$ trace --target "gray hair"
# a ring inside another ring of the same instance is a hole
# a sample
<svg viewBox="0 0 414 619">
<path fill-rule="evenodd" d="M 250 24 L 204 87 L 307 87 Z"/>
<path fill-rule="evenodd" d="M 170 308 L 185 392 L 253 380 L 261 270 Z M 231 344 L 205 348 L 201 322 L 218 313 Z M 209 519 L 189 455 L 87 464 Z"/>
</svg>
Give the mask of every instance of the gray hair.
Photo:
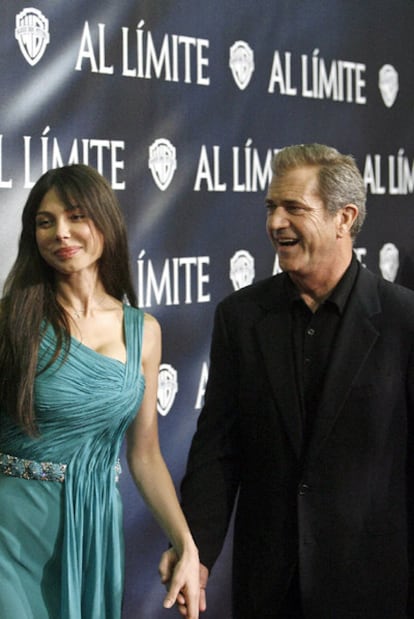
<svg viewBox="0 0 414 619">
<path fill-rule="evenodd" d="M 362 176 L 356 164 L 353 156 L 342 154 L 333 147 L 314 143 L 312 144 L 288 146 L 279 151 L 272 160 L 272 170 L 275 177 L 283 176 L 287 171 L 297 167 L 308 166 L 315 166 L 319 168 L 318 175 L 318 183 L 319 195 L 329 213 L 333 214 L 348 204 L 353 204 L 358 207 L 358 215 L 351 229 L 351 235 L 354 240 L 361 229 L 366 216 L 366 190 Z"/>
</svg>

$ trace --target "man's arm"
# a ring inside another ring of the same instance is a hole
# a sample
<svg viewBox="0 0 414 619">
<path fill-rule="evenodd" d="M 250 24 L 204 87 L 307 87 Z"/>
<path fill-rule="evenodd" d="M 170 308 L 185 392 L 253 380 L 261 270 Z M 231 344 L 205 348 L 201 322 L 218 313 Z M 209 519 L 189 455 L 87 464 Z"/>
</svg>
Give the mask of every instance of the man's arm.
<svg viewBox="0 0 414 619">
<path fill-rule="evenodd" d="M 229 524 L 239 484 L 240 464 L 238 418 L 238 358 L 234 341 L 230 337 L 226 324 L 230 323 L 225 318 L 225 312 L 220 303 L 216 311 L 211 345 L 209 377 L 205 397 L 205 403 L 197 424 L 197 429 L 192 441 L 185 475 L 181 485 L 182 506 L 200 554 L 200 613 L 206 609 L 206 589 L 209 573 L 222 548 Z M 172 547 L 162 555 L 159 565 L 159 571 L 162 583 L 168 586 L 178 557 Z M 188 617 L 188 610 L 183 596 L 178 595 L 176 601 L 178 609 L 182 616 Z"/>
<path fill-rule="evenodd" d="M 237 352 L 238 343 L 230 333 L 229 326 L 234 324 L 230 316 L 226 316 L 225 309 L 226 305 L 222 303 L 216 309 L 211 347 L 209 377 L 206 389 L 204 406 L 199 418 L 196 431 L 191 446 L 185 475 L 181 485 L 181 498 L 182 506 L 199 551 L 201 563 L 210 571 L 222 548 L 231 517 L 238 488 L 240 475 L 239 404 L 239 356 Z"/>
</svg>

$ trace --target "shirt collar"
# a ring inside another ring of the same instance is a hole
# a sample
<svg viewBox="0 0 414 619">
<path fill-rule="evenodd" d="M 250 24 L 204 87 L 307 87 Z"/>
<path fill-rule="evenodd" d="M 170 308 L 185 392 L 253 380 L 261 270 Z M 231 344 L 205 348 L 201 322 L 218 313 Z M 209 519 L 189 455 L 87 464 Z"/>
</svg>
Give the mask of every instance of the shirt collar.
<svg viewBox="0 0 414 619">
<path fill-rule="evenodd" d="M 325 301 L 335 305 L 341 315 L 342 314 L 360 268 L 360 266 L 355 254 L 353 252 L 351 261 L 349 266 L 342 277 L 329 296 Z M 289 301 L 289 304 L 299 300 L 302 301 L 299 291 L 288 276 L 286 279 L 286 290 Z"/>
<path fill-rule="evenodd" d="M 342 314 L 345 308 L 348 298 L 356 279 L 359 269 L 359 263 L 354 253 L 353 252 L 351 263 L 327 300 L 328 301 L 336 305 L 340 313 Z"/>
</svg>

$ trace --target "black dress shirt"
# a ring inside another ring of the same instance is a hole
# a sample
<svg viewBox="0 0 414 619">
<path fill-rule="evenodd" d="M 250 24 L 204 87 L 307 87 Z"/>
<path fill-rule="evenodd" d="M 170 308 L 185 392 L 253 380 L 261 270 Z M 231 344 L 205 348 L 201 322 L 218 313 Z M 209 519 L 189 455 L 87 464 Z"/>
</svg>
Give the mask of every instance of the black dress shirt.
<svg viewBox="0 0 414 619">
<path fill-rule="evenodd" d="M 360 266 L 354 254 L 350 265 L 339 282 L 330 295 L 319 307 L 314 314 L 302 299 L 299 292 L 291 280 L 287 280 L 288 294 L 290 299 L 292 334 L 292 342 L 295 364 L 297 385 L 301 400 L 304 428 L 305 445 L 309 438 L 323 388 L 324 380 L 335 344 L 335 339 L 353 286 Z"/>
</svg>

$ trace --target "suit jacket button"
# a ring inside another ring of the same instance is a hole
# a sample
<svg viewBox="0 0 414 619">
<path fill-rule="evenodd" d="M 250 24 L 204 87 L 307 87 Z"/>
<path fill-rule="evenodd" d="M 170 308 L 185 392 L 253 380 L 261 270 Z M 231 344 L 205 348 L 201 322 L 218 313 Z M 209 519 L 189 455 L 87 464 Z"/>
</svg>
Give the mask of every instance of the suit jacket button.
<svg viewBox="0 0 414 619">
<path fill-rule="evenodd" d="M 301 497 L 310 491 L 310 487 L 309 485 L 305 483 L 301 483 L 299 486 L 298 493 Z"/>
</svg>

